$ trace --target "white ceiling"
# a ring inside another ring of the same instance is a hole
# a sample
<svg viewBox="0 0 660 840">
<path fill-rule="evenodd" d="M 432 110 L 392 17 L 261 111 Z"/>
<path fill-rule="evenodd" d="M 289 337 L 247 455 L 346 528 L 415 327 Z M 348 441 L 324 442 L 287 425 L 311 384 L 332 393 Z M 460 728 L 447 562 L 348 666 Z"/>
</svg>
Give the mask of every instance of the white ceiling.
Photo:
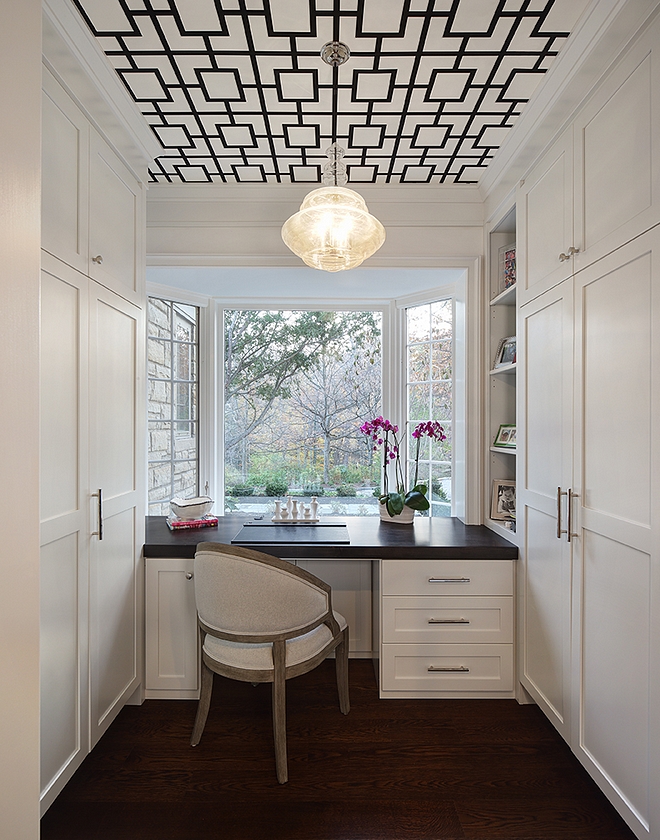
<svg viewBox="0 0 660 840">
<path fill-rule="evenodd" d="M 319 183 L 326 148 L 335 138 L 346 151 L 349 184 L 432 184 L 477 182 L 554 60 L 590 0 L 73 0 L 156 136 L 163 151 L 151 169 L 151 180 L 160 183 Z M 353 53 L 348 63 L 334 71 L 318 55 L 323 44 L 338 37 Z"/>
<path fill-rule="evenodd" d="M 166 289 L 175 289 L 211 298 L 220 297 L 226 306 L 232 303 L 258 301 L 260 306 L 272 304 L 298 306 L 303 302 L 312 303 L 316 301 L 346 303 L 382 302 L 421 295 L 431 290 L 438 292 L 462 279 L 464 271 L 460 269 L 390 268 L 373 268 L 363 267 L 330 275 L 305 267 L 172 267 L 147 267 L 147 280 Z"/>
</svg>

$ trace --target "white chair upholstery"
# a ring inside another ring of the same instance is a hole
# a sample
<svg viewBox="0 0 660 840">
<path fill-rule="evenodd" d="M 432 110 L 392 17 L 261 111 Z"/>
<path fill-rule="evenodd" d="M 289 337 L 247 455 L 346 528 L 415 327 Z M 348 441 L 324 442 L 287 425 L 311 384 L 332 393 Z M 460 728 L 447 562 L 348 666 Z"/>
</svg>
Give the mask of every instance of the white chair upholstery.
<svg viewBox="0 0 660 840">
<path fill-rule="evenodd" d="M 214 672 L 236 680 L 252 682 L 271 682 L 273 686 L 273 721 L 277 778 L 281 784 L 288 780 L 286 745 L 285 680 L 309 672 L 323 661 L 331 651 L 336 650 L 336 673 L 341 713 L 347 714 L 350 708 L 348 688 L 348 627 L 344 617 L 332 610 L 330 586 L 310 573 L 278 558 L 248 549 L 215 543 L 200 543 L 197 548 L 194 565 L 195 594 L 199 626 L 202 639 L 202 677 L 201 694 L 191 740 L 193 747 L 199 743 L 209 711 Z"/>
</svg>

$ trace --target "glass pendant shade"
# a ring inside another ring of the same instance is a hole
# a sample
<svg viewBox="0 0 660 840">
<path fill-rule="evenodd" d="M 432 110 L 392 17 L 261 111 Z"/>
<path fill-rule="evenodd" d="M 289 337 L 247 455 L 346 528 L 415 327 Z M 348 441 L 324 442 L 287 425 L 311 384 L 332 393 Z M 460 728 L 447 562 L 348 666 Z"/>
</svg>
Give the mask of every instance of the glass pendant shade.
<svg viewBox="0 0 660 840">
<path fill-rule="evenodd" d="M 384 226 L 370 214 L 363 198 L 353 190 L 339 186 L 324 186 L 309 193 L 304 200 L 299 211 L 288 219 L 282 227 L 283 242 L 310 267 L 332 272 L 354 268 L 358 266 L 381 247 L 386 237 Z"/>
</svg>

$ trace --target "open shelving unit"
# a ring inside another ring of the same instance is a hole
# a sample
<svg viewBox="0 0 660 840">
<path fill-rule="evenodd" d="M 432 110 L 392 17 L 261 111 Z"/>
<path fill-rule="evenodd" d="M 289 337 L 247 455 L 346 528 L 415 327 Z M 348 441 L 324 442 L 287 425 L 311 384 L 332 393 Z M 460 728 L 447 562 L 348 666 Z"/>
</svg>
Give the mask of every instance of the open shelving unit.
<svg viewBox="0 0 660 840">
<path fill-rule="evenodd" d="M 492 502 L 494 481 L 515 482 L 516 474 L 516 448 L 493 446 L 501 425 L 516 426 L 516 398 L 517 368 L 515 359 L 507 364 L 500 363 L 496 366 L 496 355 L 503 339 L 516 336 L 516 295 L 515 274 L 516 212 L 514 206 L 489 229 L 487 244 L 487 288 L 488 310 L 487 314 L 488 390 L 486 401 L 486 475 L 484 505 L 486 525 L 516 543 L 515 520 L 502 520 L 492 517 Z"/>
</svg>

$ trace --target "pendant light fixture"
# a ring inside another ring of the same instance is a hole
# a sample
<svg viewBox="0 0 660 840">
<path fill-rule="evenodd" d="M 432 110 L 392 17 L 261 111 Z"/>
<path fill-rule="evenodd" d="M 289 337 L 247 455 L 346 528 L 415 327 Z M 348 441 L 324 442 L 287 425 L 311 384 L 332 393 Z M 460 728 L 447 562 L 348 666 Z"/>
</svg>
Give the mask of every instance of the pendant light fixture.
<svg viewBox="0 0 660 840">
<path fill-rule="evenodd" d="M 335 142 L 327 149 L 328 161 L 324 166 L 323 179 L 324 186 L 309 193 L 304 200 L 299 211 L 288 219 L 282 227 L 283 242 L 310 267 L 332 272 L 355 268 L 379 249 L 385 240 L 385 231 L 383 225 L 369 213 L 364 199 L 356 192 L 344 186 L 346 182 L 346 168 L 342 160 L 345 153 Z M 350 51 L 346 45 L 336 40 L 324 45 L 321 51 L 322 60 L 333 67 L 333 100 L 336 96 L 338 84 L 338 67 L 349 59 Z M 336 116 L 333 115 L 333 137 L 336 137 Z"/>
</svg>

